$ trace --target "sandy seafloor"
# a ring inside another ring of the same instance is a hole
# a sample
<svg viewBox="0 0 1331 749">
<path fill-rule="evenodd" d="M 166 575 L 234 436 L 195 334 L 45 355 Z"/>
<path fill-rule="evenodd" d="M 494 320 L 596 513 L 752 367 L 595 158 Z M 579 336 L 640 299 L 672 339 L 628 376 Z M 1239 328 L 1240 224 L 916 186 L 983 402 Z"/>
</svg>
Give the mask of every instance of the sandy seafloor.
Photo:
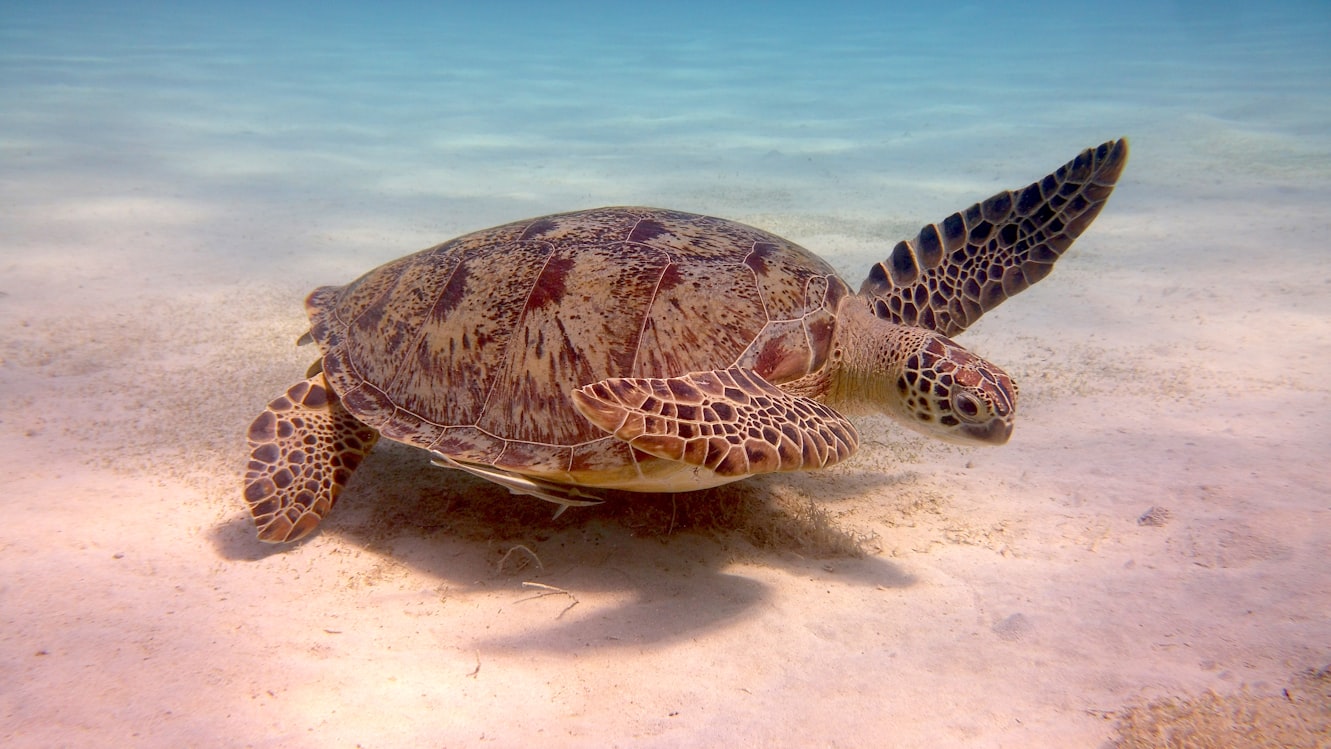
<svg viewBox="0 0 1331 749">
<path fill-rule="evenodd" d="M 481 12 L 424 4 L 373 11 L 314 5 L 261 11 L 243 6 L 7 4 L 0 11 L 0 735 L 5 746 L 434 747 L 451 746 L 1106 746 L 1125 707 L 1172 695 L 1280 692 L 1298 672 L 1331 664 L 1331 202 L 1331 15 L 1324 4 L 1121 3 L 1082 10 L 1039 2 L 1022 11 L 943 2 L 926 7 L 735 10 L 711 3 L 652 10 L 494 3 Z M 1109 207 L 1047 280 L 989 314 L 959 340 L 1009 369 L 1021 384 L 1021 421 L 1007 447 L 965 450 L 912 437 L 881 416 L 860 418 L 863 453 L 826 473 L 764 477 L 698 497 L 615 502 L 550 518 L 549 506 L 428 465 L 424 454 L 386 444 L 363 467 L 319 535 L 286 549 L 257 543 L 238 492 L 246 426 L 268 400 L 301 376 L 314 354 L 292 344 L 307 327 L 300 301 L 314 286 L 346 282 L 379 263 L 458 234 L 528 216 L 607 204 L 648 204 L 725 216 L 778 232 L 826 256 L 854 286 L 899 238 L 999 190 L 1027 185 L 1088 146 L 1126 134 L 1133 156 Z"/>
</svg>

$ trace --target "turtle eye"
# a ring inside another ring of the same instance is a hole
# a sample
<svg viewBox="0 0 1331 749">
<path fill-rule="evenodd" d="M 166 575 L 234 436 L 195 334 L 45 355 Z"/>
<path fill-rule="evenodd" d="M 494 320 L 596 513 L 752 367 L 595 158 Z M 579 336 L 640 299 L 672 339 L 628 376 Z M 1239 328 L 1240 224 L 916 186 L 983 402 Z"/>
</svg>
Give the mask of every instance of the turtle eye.
<svg viewBox="0 0 1331 749">
<path fill-rule="evenodd" d="M 983 405 L 978 397 L 966 391 L 961 391 L 953 395 L 953 409 L 963 417 L 969 420 L 974 420 L 978 418 L 983 408 Z"/>
</svg>

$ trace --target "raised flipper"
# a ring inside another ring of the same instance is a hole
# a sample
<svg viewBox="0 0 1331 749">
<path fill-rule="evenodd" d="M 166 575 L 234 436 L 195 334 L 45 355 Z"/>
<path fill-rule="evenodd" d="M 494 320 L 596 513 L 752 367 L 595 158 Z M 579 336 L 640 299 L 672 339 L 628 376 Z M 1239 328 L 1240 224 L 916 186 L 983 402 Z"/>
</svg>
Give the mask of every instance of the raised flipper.
<svg viewBox="0 0 1331 749">
<path fill-rule="evenodd" d="M 959 334 L 992 308 L 1048 275 L 1057 259 L 1083 233 L 1100 212 L 1117 182 L 1129 154 L 1126 138 L 1086 150 L 1053 173 L 1021 190 L 1001 192 L 936 224 L 926 225 L 914 240 L 900 241 L 887 259 L 873 266 L 859 293 L 873 298 L 876 316 L 902 324 L 927 328 L 948 336 Z"/>
<path fill-rule="evenodd" d="M 603 501 L 592 494 L 584 493 L 575 486 L 560 484 L 503 470 L 489 465 L 460 462 L 440 452 L 432 452 L 433 458 L 432 464 L 439 467 L 458 469 L 505 487 L 513 494 L 528 495 L 557 504 L 559 508 L 553 517 L 558 518 L 569 506 L 589 506 L 599 504 Z"/>
<path fill-rule="evenodd" d="M 641 451 L 657 457 L 704 467 L 721 476 L 740 478 L 751 474 L 820 468 L 839 462 L 857 451 L 859 437 L 853 425 L 833 409 L 808 398 L 791 395 L 747 369 L 735 368 L 724 370 L 697 372 L 673 378 L 610 378 L 572 391 L 574 406 L 594 424 Z"/>
<path fill-rule="evenodd" d="M 245 475 L 244 497 L 254 518 L 260 540 L 275 543 L 296 540 L 308 534 L 330 510 L 352 474 L 378 439 L 378 433 L 358 421 L 342 407 L 336 396 L 328 387 L 321 372 L 290 387 L 285 394 L 273 400 L 251 425 L 247 434 L 250 457 Z"/>
</svg>

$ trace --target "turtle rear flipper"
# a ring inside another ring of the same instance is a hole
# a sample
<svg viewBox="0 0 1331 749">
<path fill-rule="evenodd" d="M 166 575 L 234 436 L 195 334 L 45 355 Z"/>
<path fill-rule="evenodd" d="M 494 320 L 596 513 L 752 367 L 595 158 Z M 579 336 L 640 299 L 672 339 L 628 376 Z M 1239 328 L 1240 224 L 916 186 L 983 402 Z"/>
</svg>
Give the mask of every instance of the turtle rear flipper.
<svg viewBox="0 0 1331 749">
<path fill-rule="evenodd" d="M 247 433 L 250 457 L 245 476 L 244 497 L 254 518 L 260 540 L 275 543 L 297 540 L 312 531 L 331 508 L 352 474 L 378 439 L 378 433 L 358 421 L 344 408 L 326 383 L 322 372 L 292 386 L 285 393 L 272 401 L 252 423 Z"/>
<path fill-rule="evenodd" d="M 823 468 L 851 456 L 858 447 L 858 434 L 854 426 L 840 414 L 815 400 L 787 393 L 748 369 L 732 369 L 698 372 L 671 378 L 610 378 L 572 391 L 574 406 L 593 423 L 642 452 L 661 458 L 704 467 L 720 476 L 737 477 L 771 472 Z"/>
</svg>

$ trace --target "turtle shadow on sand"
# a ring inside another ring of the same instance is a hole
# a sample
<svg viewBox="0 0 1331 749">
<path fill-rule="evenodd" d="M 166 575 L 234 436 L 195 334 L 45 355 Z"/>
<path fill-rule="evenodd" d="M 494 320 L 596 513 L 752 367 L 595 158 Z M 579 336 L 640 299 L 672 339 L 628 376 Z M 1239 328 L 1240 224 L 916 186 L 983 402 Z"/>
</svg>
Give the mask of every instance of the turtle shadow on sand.
<svg viewBox="0 0 1331 749">
<path fill-rule="evenodd" d="M 892 562 L 872 556 L 875 540 L 837 522 L 831 514 L 844 492 L 832 476 L 821 482 L 816 500 L 782 476 L 763 477 L 704 491 L 671 495 L 607 492 L 604 504 L 570 509 L 554 519 L 555 505 L 520 495 L 458 471 L 433 468 L 418 449 L 384 443 L 365 461 L 321 532 L 410 568 L 457 595 L 507 591 L 513 602 L 531 606 L 533 628 L 521 636 L 483 643 L 488 647 L 561 650 L 594 646 L 626 646 L 683 639 L 739 619 L 770 596 L 768 585 L 752 577 L 726 571 L 734 564 L 778 568 L 800 577 L 835 575 L 843 584 L 884 588 L 906 588 L 915 582 Z M 272 545 L 255 540 L 251 519 L 239 515 L 213 530 L 214 543 L 221 557 L 255 563 L 304 545 Z M 609 596 L 620 604 L 593 603 Z M 863 481 L 852 481 L 856 492 L 864 491 Z"/>
</svg>

